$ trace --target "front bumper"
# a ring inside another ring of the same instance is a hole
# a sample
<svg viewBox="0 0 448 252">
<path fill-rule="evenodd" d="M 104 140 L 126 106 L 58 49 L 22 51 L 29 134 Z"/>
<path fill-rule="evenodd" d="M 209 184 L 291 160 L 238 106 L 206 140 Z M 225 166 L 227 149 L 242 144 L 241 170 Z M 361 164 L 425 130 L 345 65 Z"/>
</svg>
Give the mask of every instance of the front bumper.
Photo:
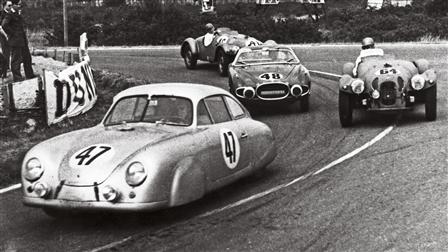
<svg viewBox="0 0 448 252">
<path fill-rule="evenodd" d="M 42 208 L 50 208 L 72 210 L 86 210 L 88 211 L 105 210 L 116 212 L 127 211 L 151 211 L 165 208 L 169 205 L 167 201 L 154 202 L 140 203 L 129 202 L 121 203 L 113 203 L 105 201 L 79 201 L 56 199 L 46 199 L 30 197 L 24 197 L 23 200 L 24 205 L 33 207 Z"/>
</svg>

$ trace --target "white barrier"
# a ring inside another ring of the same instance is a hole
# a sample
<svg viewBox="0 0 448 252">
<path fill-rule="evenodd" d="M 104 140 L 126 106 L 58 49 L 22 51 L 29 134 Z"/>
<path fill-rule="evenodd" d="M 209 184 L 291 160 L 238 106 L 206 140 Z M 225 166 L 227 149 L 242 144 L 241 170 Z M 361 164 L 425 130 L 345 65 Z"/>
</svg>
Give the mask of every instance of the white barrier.
<svg viewBox="0 0 448 252">
<path fill-rule="evenodd" d="M 57 123 L 68 117 L 72 117 L 86 112 L 92 108 L 96 102 L 97 98 L 97 94 L 96 87 L 91 69 L 87 61 L 82 61 L 62 71 L 57 75 L 50 71 L 44 71 L 44 75 L 43 77 L 46 101 L 47 124 L 49 125 Z"/>
</svg>

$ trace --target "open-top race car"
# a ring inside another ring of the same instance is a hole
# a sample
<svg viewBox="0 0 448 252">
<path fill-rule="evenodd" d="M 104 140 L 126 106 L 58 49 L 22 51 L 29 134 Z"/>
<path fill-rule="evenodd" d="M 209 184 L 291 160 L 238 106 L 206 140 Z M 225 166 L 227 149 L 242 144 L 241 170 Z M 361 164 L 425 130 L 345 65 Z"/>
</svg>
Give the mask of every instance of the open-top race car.
<svg viewBox="0 0 448 252">
<path fill-rule="evenodd" d="M 43 208 L 49 215 L 60 216 L 68 210 L 112 210 L 125 211 L 152 210 L 180 205 L 199 199 L 206 193 L 223 186 L 263 168 L 273 161 L 276 155 L 274 139 L 270 128 L 263 123 L 253 120 L 245 108 L 229 93 L 222 89 L 205 85 L 181 83 L 167 83 L 138 86 L 128 89 L 115 96 L 113 104 L 99 125 L 54 137 L 35 146 L 25 155 L 22 167 L 22 181 L 25 205 Z"/>
<path fill-rule="evenodd" d="M 422 59 L 412 61 L 394 59 L 396 58 L 392 55 L 371 55 L 362 59 L 357 67 L 352 63 L 346 63 L 343 68 L 343 75 L 339 82 L 339 113 L 341 125 L 344 127 L 352 125 L 353 113 L 353 109 L 360 108 L 370 111 L 390 111 L 409 110 L 418 104 L 425 104 L 425 116 L 428 121 L 435 120 L 437 115 L 437 79 L 435 70 L 430 68 L 428 60 Z"/>
<path fill-rule="evenodd" d="M 304 111 L 308 111 L 309 107 L 309 99 L 311 83 L 309 72 L 300 62 L 293 50 L 289 47 L 277 45 L 274 41 L 270 40 L 259 46 L 242 48 L 238 53 L 234 60 L 229 67 L 229 91 L 245 104 L 283 104 L 292 105 L 295 110 Z"/>
<path fill-rule="evenodd" d="M 218 63 L 218 68 L 220 76 L 227 76 L 228 72 L 228 66 L 233 60 L 239 49 L 246 46 L 255 46 L 261 44 L 261 42 L 254 38 L 243 34 L 239 34 L 237 31 L 224 27 L 215 29 L 210 24 L 206 24 L 211 26 L 207 28 L 208 33 L 195 39 L 191 38 L 185 39 L 181 46 L 181 55 L 183 58 L 187 69 L 195 69 L 198 60 L 207 61 L 213 63 Z"/>
</svg>

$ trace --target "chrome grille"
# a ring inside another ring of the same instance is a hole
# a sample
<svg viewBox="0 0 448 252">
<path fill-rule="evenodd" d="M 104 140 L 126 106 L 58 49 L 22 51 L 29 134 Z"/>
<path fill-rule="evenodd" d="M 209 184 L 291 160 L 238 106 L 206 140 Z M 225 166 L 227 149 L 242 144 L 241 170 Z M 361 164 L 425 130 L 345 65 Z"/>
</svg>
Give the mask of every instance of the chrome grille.
<svg viewBox="0 0 448 252">
<path fill-rule="evenodd" d="M 271 100 L 282 99 L 288 96 L 289 92 L 289 86 L 285 84 L 281 83 L 269 83 L 267 84 L 263 84 L 257 87 L 256 93 L 258 97 L 262 99 Z"/>
</svg>

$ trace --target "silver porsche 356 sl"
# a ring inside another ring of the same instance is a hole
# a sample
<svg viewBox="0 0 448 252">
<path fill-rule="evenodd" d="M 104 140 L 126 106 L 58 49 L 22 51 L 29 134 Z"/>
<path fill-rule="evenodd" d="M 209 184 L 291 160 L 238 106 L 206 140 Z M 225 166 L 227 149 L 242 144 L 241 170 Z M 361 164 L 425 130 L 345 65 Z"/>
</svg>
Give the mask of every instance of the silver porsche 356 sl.
<svg viewBox="0 0 448 252">
<path fill-rule="evenodd" d="M 63 134 L 40 143 L 27 152 L 22 165 L 22 181 L 25 205 L 41 208 L 50 215 L 56 216 L 68 209 L 75 210 L 101 209 L 112 210 L 152 210 L 180 205 L 200 198 L 206 193 L 223 186 L 265 167 L 275 158 L 276 153 L 273 135 L 269 127 L 263 123 L 252 119 L 246 109 L 230 94 L 222 89 L 206 85 L 182 83 L 161 83 L 134 87 L 123 91 L 114 97 L 113 104 L 100 124 L 94 127 Z"/>
<path fill-rule="evenodd" d="M 352 63 L 346 63 L 343 68 L 343 75 L 339 82 L 339 112 L 340 122 L 343 127 L 352 125 L 353 115 L 353 109 L 358 108 L 370 111 L 397 111 L 410 110 L 418 104 L 425 104 L 425 116 L 426 120 L 431 121 L 435 120 L 437 115 L 437 78 L 435 70 L 430 68 L 428 60 L 422 59 L 411 61 L 395 59 L 395 56 L 386 54 L 364 57 L 357 67 Z"/>
<path fill-rule="evenodd" d="M 229 90 L 233 94 L 242 102 L 247 105 L 254 104 L 271 104 L 292 105 L 295 110 L 302 111 L 308 111 L 311 82 L 309 72 L 306 67 L 302 65 L 294 52 L 290 47 L 277 45 L 274 41 L 268 40 L 262 46 L 246 47 L 241 49 L 229 67 Z"/>
</svg>

